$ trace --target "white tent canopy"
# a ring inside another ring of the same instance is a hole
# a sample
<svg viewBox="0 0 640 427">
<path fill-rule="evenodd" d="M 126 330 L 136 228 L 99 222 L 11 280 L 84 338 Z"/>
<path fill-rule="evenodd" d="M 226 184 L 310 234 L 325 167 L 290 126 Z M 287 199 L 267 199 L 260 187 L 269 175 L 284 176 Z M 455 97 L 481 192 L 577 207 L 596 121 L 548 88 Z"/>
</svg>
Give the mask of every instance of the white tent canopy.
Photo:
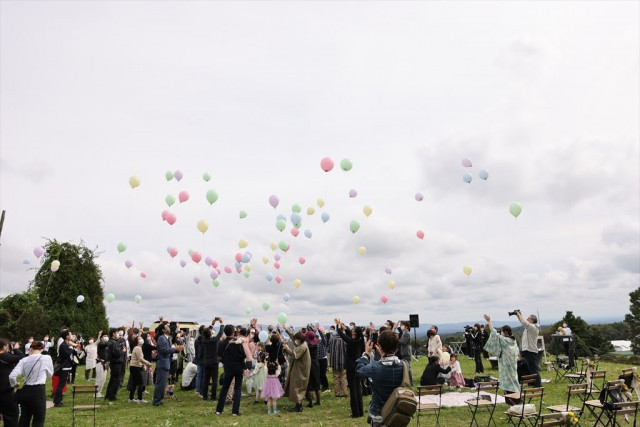
<svg viewBox="0 0 640 427">
<path fill-rule="evenodd" d="M 610 342 L 614 347 L 616 352 L 626 352 L 631 351 L 631 341 L 629 340 L 614 340 Z"/>
</svg>

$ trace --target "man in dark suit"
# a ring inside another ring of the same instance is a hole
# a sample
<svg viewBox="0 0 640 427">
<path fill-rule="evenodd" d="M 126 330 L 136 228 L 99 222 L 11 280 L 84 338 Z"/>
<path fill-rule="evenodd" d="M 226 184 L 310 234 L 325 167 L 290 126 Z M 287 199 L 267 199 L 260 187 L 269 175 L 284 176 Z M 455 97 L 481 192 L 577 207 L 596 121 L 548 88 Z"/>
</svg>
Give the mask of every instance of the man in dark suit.
<svg viewBox="0 0 640 427">
<path fill-rule="evenodd" d="M 153 401 L 153 406 L 159 406 L 163 404 L 163 400 L 170 368 L 171 360 L 174 353 L 182 351 L 184 347 L 180 345 L 172 345 L 169 338 L 170 328 L 168 322 L 164 322 L 162 325 L 161 333 L 157 340 L 157 362 L 156 366 L 157 376 L 157 382 L 155 386 Z M 157 331 L 160 332 L 160 326 Z"/>
<path fill-rule="evenodd" d="M 119 388 L 123 370 L 124 370 L 124 361 L 126 353 L 126 348 L 123 348 L 119 342 L 118 330 L 115 328 L 110 328 L 110 338 L 107 345 L 107 361 L 109 362 L 110 378 L 105 396 L 106 400 L 113 401 L 117 400 L 116 396 Z"/>
</svg>

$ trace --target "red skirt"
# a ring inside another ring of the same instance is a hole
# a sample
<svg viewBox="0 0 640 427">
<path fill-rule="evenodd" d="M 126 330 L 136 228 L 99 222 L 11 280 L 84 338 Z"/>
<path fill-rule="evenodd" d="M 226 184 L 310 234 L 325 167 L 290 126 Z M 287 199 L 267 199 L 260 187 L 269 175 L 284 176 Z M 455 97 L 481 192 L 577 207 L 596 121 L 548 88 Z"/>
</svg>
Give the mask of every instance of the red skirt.
<svg viewBox="0 0 640 427">
<path fill-rule="evenodd" d="M 58 375 L 54 375 L 53 377 L 52 375 L 52 394 L 55 394 L 55 392 L 57 388 L 59 380 L 59 376 Z M 66 382 L 63 389 L 63 393 L 66 393 L 68 380 L 67 379 L 67 384 Z"/>
</svg>

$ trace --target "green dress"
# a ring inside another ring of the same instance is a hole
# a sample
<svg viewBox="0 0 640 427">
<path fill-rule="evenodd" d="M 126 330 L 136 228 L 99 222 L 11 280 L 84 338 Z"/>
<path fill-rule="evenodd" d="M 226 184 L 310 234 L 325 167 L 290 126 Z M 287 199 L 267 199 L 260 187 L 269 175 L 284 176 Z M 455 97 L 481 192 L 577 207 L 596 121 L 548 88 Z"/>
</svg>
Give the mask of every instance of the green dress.
<svg viewBox="0 0 640 427">
<path fill-rule="evenodd" d="M 517 343 L 515 339 L 505 337 L 498 333 L 496 329 L 491 328 L 490 336 L 484 348 L 488 352 L 498 357 L 498 364 L 500 388 L 506 391 L 512 392 L 516 392 L 520 390 L 517 371 L 517 361 L 519 350 Z"/>
</svg>

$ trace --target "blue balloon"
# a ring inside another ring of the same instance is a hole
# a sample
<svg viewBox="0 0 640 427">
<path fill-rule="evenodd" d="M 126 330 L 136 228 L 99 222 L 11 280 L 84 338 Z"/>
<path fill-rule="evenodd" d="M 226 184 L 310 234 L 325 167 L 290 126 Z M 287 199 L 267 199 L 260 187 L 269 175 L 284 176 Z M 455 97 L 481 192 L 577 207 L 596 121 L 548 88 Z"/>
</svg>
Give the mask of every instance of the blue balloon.
<svg viewBox="0 0 640 427">
<path fill-rule="evenodd" d="M 282 214 L 279 214 L 276 219 L 277 220 L 284 220 L 286 223 L 286 216 Z"/>
<path fill-rule="evenodd" d="M 268 281 L 272 281 L 274 277 L 274 275 L 270 272 L 266 273 L 266 276 L 265 276 Z"/>
<path fill-rule="evenodd" d="M 484 179 L 482 180 L 487 180 L 487 179 L 489 175 L 487 171 L 483 169 L 481 170 L 480 170 L 478 174 L 479 178 Z"/>
<path fill-rule="evenodd" d="M 304 234 L 307 238 L 311 238 L 312 237 L 312 233 L 310 229 L 306 229 L 304 232 Z"/>
<path fill-rule="evenodd" d="M 295 212 L 291 214 L 290 218 L 291 222 L 294 226 L 298 226 L 300 225 L 302 221 L 302 217 L 299 213 Z"/>
<path fill-rule="evenodd" d="M 242 268 L 242 263 L 238 262 L 235 262 L 235 265 L 236 269 Z"/>
<path fill-rule="evenodd" d="M 265 342 L 267 341 L 268 337 L 268 332 L 264 330 L 260 332 L 258 336 L 259 336 L 259 340 L 264 343 Z"/>
<path fill-rule="evenodd" d="M 284 294 L 283 297 L 282 297 L 285 302 L 286 302 L 290 299 L 290 295 L 288 294 Z"/>
<path fill-rule="evenodd" d="M 246 253 L 242 255 L 242 262 L 245 263 L 249 263 L 251 259 L 251 258 L 250 254 Z"/>
<path fill-rule="evenodd" d="M 472 179 L 472 178 L 471 174 L 467 173 L 466 172 L 463 176 L 463 181 L 467 183 L 471 183 Z"/>
<path fill-rule="evenodd" d="M 330 215 L 326 212 L 323 212 L 321 216 L 322 221 L 325 223 L 330 219 Z"/>
<path fill-rule="evenodd" d="M 29 264 L 30 264 L 30 260 L 28 258 L 24 258 L 26 259 L 23 259 L 22 263 L 26 265 Z"/>
</svg>

